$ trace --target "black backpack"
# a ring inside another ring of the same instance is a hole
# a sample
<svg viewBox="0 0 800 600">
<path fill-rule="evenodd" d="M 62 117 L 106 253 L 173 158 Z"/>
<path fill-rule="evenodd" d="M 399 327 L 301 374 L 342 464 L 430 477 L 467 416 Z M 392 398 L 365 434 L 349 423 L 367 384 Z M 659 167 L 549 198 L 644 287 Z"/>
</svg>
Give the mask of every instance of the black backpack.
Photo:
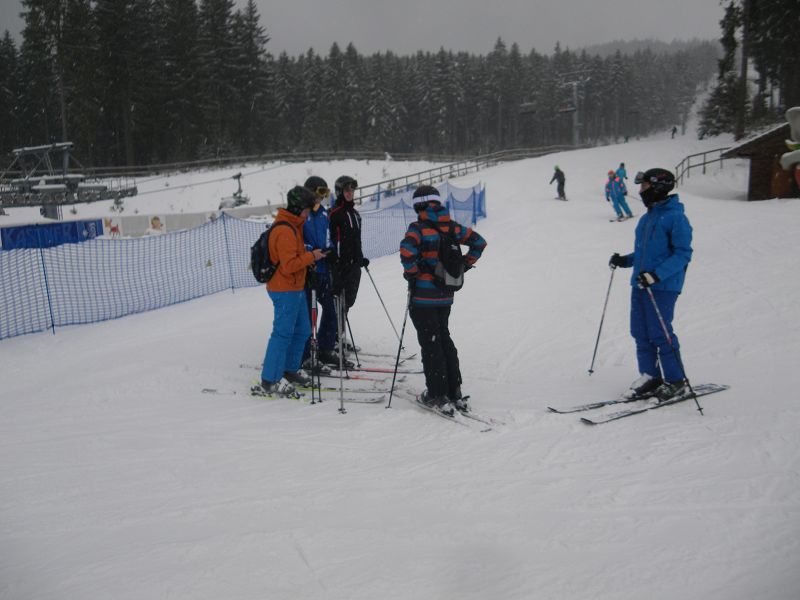
<svg viewBox="0 0 800 600">
<path fill-rule="evenodd" d="M 279 225 L 285 225 L 291 228 L 291 225 L 285 221 L 276 221 L 263 232 L 251 248 L 251 261 L 250 266 L 256 280 L 260 283 L 267 283 L 272 277 L 277 269 L 277 263 L 273 264 L 269 255 L 269 237 L 272 230 Z"/>
<path fill-rule="evenodd" d="M 463 287 L 465 266 L 461 246 L 454 235 L 455 224 L 451 221 L 449 228 L 444 231 L 440 229 L 432 222 L 427 222 L 439 233 L 438 260 L 432 272 L 435 284 L 441 289 L 447 291 L 458 291 Z"/>
</svg>

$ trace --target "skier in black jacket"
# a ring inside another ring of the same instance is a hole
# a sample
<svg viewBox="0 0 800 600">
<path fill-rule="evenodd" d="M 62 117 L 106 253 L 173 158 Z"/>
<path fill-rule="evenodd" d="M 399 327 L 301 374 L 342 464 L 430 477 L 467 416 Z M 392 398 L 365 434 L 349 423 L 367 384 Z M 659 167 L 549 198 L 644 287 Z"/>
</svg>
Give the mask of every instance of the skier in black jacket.
<svg viewBox="0 0 800 600">
<path fill-rule="evenodd" d="M 335 190 L 336 198 L 334 208 L 329 212 L 330 240 L 334 250 L 328 258 L 332 277 L 332 293 L 336 296 L 344 294 L 345 313 L 352 307 L 356 300 L 361 278 L 361 268 L 368 266 L 369 260 L 363 256 L 361 237 L 361 217 L 354 205 L 354 193 L 358 186 L 357 180 L 344 174 L 335 181 Z"/>
<path fill-rule="evenodd" d="M 565 194 L 565 175 L 563 171 L 556 165 L 554 169 L 554 173 L 550 181 L 551 185 L 555 180 L 557 183 L 557 191 L 558 195 L 557 199 L 563 200 L 567 200 Z"/>
</svg>

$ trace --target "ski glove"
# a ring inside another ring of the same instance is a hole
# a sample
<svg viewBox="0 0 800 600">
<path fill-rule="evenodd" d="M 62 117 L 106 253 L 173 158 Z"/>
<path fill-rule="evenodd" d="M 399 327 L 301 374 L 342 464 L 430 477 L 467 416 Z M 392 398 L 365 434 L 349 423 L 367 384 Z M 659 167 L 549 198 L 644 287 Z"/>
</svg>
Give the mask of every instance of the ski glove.
<svg viewBox="0 0 800 600">
<path fill-rule="evenodd" d="M 639 288 L 645 289 L 660 281 L 659 277 L 654 273 L 645 271 L 639 274 L 637 278 L 637 283 Z"/>
<path fill-rule="evenodd" d="M 626 262 L 625 258 L 618 253 L 614 253 L 609 260 L 609 266 L 612 270 L 618 267 L 626 267 Z"/>
<path fill-rule="evenodd" d="M 362 258 L 361 263 L 361 267 L 368 267 L 370 263 L 369 259 L 365 258 Z"/>
</svg>

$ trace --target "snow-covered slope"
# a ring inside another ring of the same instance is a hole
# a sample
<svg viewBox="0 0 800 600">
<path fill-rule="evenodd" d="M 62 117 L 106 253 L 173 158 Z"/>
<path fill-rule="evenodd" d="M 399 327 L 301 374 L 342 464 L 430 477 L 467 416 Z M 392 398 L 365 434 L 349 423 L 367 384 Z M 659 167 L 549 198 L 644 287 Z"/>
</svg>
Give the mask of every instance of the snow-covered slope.
<svg viewBox="0 0 800 600">
<path fill-rule="evenodd" d="M 743 202 L 747 164 L 731 162 L 705 176 L 696 174 L 679 191 L 695 231 L 695 252 L 675 322 L 690 380 L 730 384 L 730 391 L 703 399 L 704 417 L 689 402 L 591 429 L 572 415 L 547 414 L 546 407 L 615 397 L 636 376 L 633 344 L 627 331 L 628 272 L 616 272 L 593 376 L 587 374 L 609 278 L 608 256 L 631 249 L 635 222 L 610 223 L 613 212 L 602 196 L 606 171 L 624 161 L 630 174 L 651 166 L 673 167 L 686 154 L 725 145 L 728 140 L 690 141 L 665 137 L 505 164 L 454 183 L 486 182 L 489 217 L 477 225 L 490 244 L 456 301 L 450 324 L 475 409 L 507 421 L 487 434 L 455 426 L 394 397 L 391 407 L 352 404 L 344 416 L 333 399 L 318 405 L 254 399 L 244 393 L 257 373 L 238 365 L 260 362 L 271 326 L 271 305 L 263 289 L 238 290 L 119 320 L 0 342 L 0 597 L 50 599 L 353 599 L 486 598 L 779 600 L 800 597 L 800 410 L 795 399 L 800 342 L 797 228 L 800 214 L 798 201 Z M 396 352 L 397 341 L 367 276 L 350 319 L 359 346 L 377 351 Z M 397 255 L 374 260 L 369 270 L 399 330 L 403 318 L 405 288 Z M 566 171 L 568 203 L 557 201 L 548 183 L 554 163 Z M 205 386 L 240 391 L 235 395 L 203 395 Z M 318 173 L 332 181 L 340 171 L 321 164 Z M 405 345 L 417 348 L 412 325 L 407 323 Z M 420 376 L 410 376 L 405 386 L 421 388 Z M 292 185 L 276 172 L 276 189 Z"/>
</svg>

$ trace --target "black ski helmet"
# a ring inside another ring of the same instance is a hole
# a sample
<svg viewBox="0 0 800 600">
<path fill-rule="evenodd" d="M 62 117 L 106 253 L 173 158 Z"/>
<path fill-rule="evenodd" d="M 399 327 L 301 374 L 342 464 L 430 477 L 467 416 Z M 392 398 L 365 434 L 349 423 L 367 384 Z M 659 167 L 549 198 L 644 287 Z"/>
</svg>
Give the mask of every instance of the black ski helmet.
<svg viewBox="0 0 800 600">
<path fill-rule="evenodd" d="M 312 208 L 315 202 L 315 194 L 305 187 L 296 186 L 287 192 L 287 211 L 298 216 L 307 208 Z"/>
<path fill-rule="evenodd" d="M 440 203 L 440 195 L 438 189 L 430 185 L 422 185 L 415 190 L 413 197 L 415 201 L 413 206 L 415 211 L 418 213 L 425 208 L 426 208 L 429 202 L 434 201 Z"/>
<path fill-rule="evenodd" d="M 358 186 L 358 182 L 352 177 L 345 175 L 341 175 L 335 182 L 335 193 L 337 197 L 342 197 L 345 187 L 351 187 L 355 190 Z"/>
<path fill-rule="evenodd" d="M 311 176 L 304 182 L 304 187 L 314 192 L 316 189 L 321 187 L 326 188 L 328 187 L 327 183 L 322 177 L 316 176 Z"/>
<path fill-rule="evenodd" d="M 647 181 L 650 185 L 649 189 L 639 193 L 643 201 L 648 207 L 654 203 L 664 200 L 675 187 L 675 177 L 672 172 L 662 168 L 652 168 L 642 173 L 640 171 L 635 177 L 634 181 L 637 185 Z"/>
</svg>

